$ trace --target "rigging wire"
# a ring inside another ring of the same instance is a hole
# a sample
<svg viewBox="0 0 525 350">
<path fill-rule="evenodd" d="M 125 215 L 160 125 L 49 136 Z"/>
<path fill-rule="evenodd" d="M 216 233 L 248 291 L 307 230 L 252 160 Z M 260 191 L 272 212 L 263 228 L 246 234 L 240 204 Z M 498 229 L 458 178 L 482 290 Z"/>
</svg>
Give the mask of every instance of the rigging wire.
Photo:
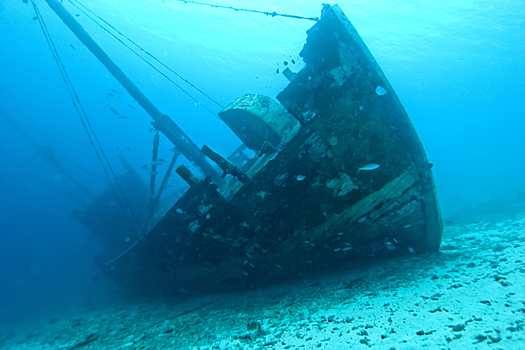
<svg viewBox="0 0 525 350">
<path fill-rule="evenodd" d="M 236 11 L 247 12 L 262 14 L 273 17 L 283 17 L 297 19 L 301 19 L 315 21 L 319 21 L 319 17 L 307 17 L 295 15 L 285 14 L 281 14 L 274 11 L 273 12 L 253 10 L 249 9 L 230 7 L 232 6 L 226 6 L 210 4 L 187 0 L 173 0 L 176 1 L 187 3 L 207 6 L 215 8 L 228 9 Z M 164 4 L 165 0 L 163 0 Z"/>
<path fill-rule="evenodd" d="M 77 0 L 67 0 L 70 3 L 101 28 L 113 37 L 147 64 L 164 77 L 183 92 L 194 101 L 200 105 L 216 117 L 218 117 L 216 113 L 204 105 L 197 99 L 175 82 L 169 77 L 145 59 L 128 45 L 89 15 L 87 11 L 111 28 L 117 33 L 135 46 L 146 55 L 171 72 L 183 81 L 199 92 L 222 109 L 224 106 L 219 103 L 210 96 L 162 62 L 116 28 L 108 22 L 89 9 Z"/>
<path fill-rule="evenodd" d="M 132 228 L 140 227 L 139 223 L 126 196 L 108 159 L 104 151 L 84 109 L 63 63 L 60 57 L 41 14 L 34 0 L 31 0 L 31 2 L 46 40 L 57 65 L 63 80 L 65 84 L 74 106 L 79 116 L 84 129 L 106 176 L 125 215 L 126 219 Z M 128 213 L 125 209 L 120 197 L 113 186 L 113 183 L 107 169 L 104 165 L 104 160 L 122 195 L 132 217 L 137 225 L 133 225 L 128 217 Z"/>
</svg>

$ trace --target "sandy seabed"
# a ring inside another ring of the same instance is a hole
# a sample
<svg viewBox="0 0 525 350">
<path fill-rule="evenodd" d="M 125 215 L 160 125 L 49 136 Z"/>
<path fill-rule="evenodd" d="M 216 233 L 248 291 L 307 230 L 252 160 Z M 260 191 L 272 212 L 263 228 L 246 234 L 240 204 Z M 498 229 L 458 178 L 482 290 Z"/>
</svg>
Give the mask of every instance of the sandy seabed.
<svg viewBox="0 0 525 350">
<path fill-rule="evenodd" d="M 503 218 L 484 219 L 467 223 L 449 223 L 445 229 L 442 247 L 439 253 L 401 257 L 381 261 L 329 275 L 311 276 L 304 280 L 257 291 L 204 296 L 176 302 L 138 302 L 44 320 L 38 324 L 12 330 L 4 327 L 0 332 L 0 349 L 180 349 L 366 349 L 525 349 L 525 215 L 516 214 Z"/>
</svg>

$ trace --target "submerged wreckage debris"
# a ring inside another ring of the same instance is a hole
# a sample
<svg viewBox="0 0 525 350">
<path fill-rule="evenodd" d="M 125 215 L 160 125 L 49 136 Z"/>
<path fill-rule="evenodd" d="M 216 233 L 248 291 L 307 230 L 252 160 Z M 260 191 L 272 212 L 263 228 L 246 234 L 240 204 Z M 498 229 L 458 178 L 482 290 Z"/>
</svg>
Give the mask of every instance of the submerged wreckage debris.
<svg viewBox="0 0 525 350">
<path fill-rule="evenodd" d="M 108 277 L 136 294 L 173 295 L 182 290 L 197 293 L 256 287 L 315 269 L 322 269 L 362 260 L 371 256 L 416 253 L 438 250 L 441 242 L 442 224 L 431 169 L 414 127 L 390 84 L 361 38 L 339 7 L 335 5 L 324 9 L 322 18 L 309 30 L 306 43 L 300 54 L 306 65 L 299 73 L 286 69 L 290 83 L 277 97 L 280 103 L 261 95 L 249 94 L 237 99 L 220 112 L 219 116 L 256 156 L 239 161 L 232 155 L 226 159 L 205 145 L 200 151 L 222 169 L 222 182 L 215 171 L 203 170 L 208 175 L 200 180 L 182 165 L 175 171 L 191 186 L 150 231 L 124 254 L 110 249 L 99 258 L 101 268 Z M 140 104 L 150 109 L 160 131 L 167 116 L 161 116 L 132 89 L 128 89 Z M 193 153 L 191 157 L 206 165 Z"/>
</svg>

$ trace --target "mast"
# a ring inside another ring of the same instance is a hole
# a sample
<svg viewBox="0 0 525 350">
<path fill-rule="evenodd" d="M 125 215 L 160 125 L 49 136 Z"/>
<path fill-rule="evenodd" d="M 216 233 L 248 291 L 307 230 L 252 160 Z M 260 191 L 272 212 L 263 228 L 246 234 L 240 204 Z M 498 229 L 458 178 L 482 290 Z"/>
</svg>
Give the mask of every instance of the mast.
<svg viewBox="0 0 525 350">
<path fill-rule="evenodd" d="M 210 175 L 215 179 L 219 179 L 220 176 L 206 159 L 197 146 L 170 117 L 160 112 L 153 104 L 124 73 L 91 37 L 62 4 L 56 0 L 45 0 L 50 7 L 78 38 L 97 58 L 154 120 L 153 126 L 167 137 L 185 157 L 196 165 L 205 175 Z"/>
<path fill-rule="evenodd" d="M 36 148 L 39 155 L 50 165 L 58 172 L 63 176 L 67 178 L 73 185 L 89 199 L 92 200 L 94 199 L 94 195 L 87 187 L 82 184 L 77 180 L 68 172 L 63 167 L 58 159 L 58 157 L 51 146 L 40 146 L 33 140 L 16 124 L 7 115 L 3 110 L 0 110 L 0 114 L 12 127 L 18 131 L 20 135 L 24 138 Z M 74 197 L 80 203 L 81 201 Z M 85 171 L 88 170 L 81 168 Z"/>
</svg>

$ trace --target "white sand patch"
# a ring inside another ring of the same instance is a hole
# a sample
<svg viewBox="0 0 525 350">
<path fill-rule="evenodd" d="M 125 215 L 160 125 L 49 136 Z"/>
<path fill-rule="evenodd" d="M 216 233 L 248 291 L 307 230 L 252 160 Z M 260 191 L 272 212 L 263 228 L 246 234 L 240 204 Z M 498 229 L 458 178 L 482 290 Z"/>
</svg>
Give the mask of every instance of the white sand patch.
<svg viewBox="0 0 525 350">
<path fill-rule="evenodd" d="M 5 349 L 324 349 L 374 348 L 379 349 L 525 349 L 525 216 L 517 217 L 497 222 L 482 222 L 446 227 L 441 253 L 411 256 L 377 262 L 328 276 L 311 277 L 306 281 L 272 287 L 261 291 L 206 296 L 178 302 L 139 303 L 81 314 L 10 334 L 6 329 L 0 335 L 0 348 Z"/>
</svg>

